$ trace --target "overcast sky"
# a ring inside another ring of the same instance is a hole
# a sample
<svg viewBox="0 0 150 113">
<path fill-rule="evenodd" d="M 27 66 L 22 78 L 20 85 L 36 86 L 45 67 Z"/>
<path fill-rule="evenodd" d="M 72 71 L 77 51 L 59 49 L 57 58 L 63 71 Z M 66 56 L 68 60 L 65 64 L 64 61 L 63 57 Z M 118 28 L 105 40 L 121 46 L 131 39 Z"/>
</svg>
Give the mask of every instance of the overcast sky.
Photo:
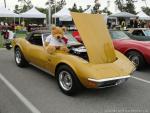
<svg viewBox="0 0 150 113">
<path fill-rule="evenodd" d="M 67 4 L 67 7 L 73 7 L 71 6 L 75 3 L 78 5 L 76 6 L 81 6 L 85 8 L 87 4 L 88 5 L 92 5 L 94 0 L 66 0 Z M 99 0 L 101 4 L 101 9 L 102 9 L 107 6 L 107 1 L 110 1 L 110 5 L 109 10 L 111 10 L 113 12 L 117 11 L 114 9 L 116 9 L 114 3 L 115 0 Z M 31 0 L 33 5 L 39 7 L 46 7 L 45 4 L 47 0 Z M 6 0 L 7 4 L 7 8 L 13 10 L 15 5 L 16 5 L 18 0 Z M 136 6 L 136 11 L 140 11 L 141 6 L 145 6 L 145 3 L 141 1 L 143 0 L 136 0 L 139 1 L 135 4 Z M 0 0 L 0 6 L 4 6 L 4 0 Z M 149 7 L 150 5 L 150 0 L 147 0 L 147 3 Z M 58 1 L 60 0 L 55 0 Z"/>
</svg>

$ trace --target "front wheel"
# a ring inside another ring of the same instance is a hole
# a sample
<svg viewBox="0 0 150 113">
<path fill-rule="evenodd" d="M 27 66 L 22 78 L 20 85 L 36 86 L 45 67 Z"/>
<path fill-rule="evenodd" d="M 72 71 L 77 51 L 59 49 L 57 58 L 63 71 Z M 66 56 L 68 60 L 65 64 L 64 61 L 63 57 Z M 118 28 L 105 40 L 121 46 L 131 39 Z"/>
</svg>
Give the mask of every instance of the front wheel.
<svg viewBox="0 0 150 113">
<path fill-rule="evenodd" d="M 132 61 L 135 65 L 137 69 L 138 70 L 139 70 L 143 68 L 145 64 L 145 60 L 143 56 L 138 52 L 134 51 L 131 51 L 127 53 L 127 57 L 128 57 L 130 61 Z"/>
<path fill-rule="evenodd" d="M 69 66 L 65 65 L 61 65 L 57 70 L 56 75 L 58 84 L 63 93 L 67 94 L 68 95 L 73 95 L 77 93 L 77 92 L 80 88 L 80 82 L 76 76 L 74 72 Z"/>
</svg>

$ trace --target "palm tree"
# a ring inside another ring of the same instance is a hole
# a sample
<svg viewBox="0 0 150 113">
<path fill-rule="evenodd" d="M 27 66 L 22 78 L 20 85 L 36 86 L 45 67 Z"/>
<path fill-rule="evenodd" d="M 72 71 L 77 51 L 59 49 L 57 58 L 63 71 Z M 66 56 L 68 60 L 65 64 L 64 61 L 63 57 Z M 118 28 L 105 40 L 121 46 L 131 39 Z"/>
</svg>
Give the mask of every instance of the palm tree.
<svg viewBox="0 0 150 113">
<path fill-rule="evenodd" d="M 6 9 L 6 0 L 4 0 L 4 3 Z"/>
</svg>

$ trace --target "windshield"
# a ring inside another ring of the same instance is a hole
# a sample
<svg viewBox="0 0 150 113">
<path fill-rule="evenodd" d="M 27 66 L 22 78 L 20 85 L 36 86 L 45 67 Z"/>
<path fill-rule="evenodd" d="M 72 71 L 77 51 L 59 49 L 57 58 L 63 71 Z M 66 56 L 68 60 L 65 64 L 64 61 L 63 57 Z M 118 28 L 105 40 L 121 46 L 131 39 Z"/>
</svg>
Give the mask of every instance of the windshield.
<svg viewBox="0 0 150 113">
<path fill-rule="evenodd" d="M 110 31 L 110 36 L 111 34 L 112 39 L 129 39 L 129 37 L 122 31 Z"/>
<path fill-rule="evenodd" d="M 150 30 L 144 30 L 145 36 L 150 36 Z"/>
<path fill-rule="evenodd" d="M 64 37 L 68 39 L 67 46 L 73 45 L 77 45 L 80 44 L 71 34 L 67 33 L 67 35 L 66 33 Z M 43 45 L 46 39 L 50 34 L 51 33 L 45 33 L 45 35 L 44 33 L 42 37 L 44 37 L 42 39 L 43 43 Z"/>
</svg>

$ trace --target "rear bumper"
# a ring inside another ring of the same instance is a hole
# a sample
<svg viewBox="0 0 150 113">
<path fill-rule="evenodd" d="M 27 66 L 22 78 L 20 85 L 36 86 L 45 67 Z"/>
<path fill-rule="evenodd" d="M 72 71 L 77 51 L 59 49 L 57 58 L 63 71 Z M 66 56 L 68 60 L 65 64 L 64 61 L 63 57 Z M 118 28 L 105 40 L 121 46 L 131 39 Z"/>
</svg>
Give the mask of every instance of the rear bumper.
<svg viewBox="0 0 150 113">
<path fill-rule="evenodd" d="M 104 88 L 116 86 L 125 82 L 131 77 L 129 74 L 128 76 L 116 77 L 104 79 L 95 80 L 97 79 L 88 78 L 89 83 L 95 84 L 95 87 L 98 88 Z"/>
</svg>

